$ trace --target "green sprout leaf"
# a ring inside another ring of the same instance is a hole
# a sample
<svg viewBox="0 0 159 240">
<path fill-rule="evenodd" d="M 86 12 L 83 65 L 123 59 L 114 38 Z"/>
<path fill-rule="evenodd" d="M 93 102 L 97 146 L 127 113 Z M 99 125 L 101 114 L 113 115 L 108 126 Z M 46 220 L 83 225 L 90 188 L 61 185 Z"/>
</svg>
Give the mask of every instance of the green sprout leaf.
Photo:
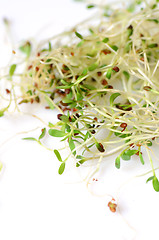
<svg viewBox="0 0 159 240">
<path fill-rule="evenodd" d="M 131 156 L 130 156 L 125 153 L 124 152 L 121 156 L 122 159 L 126 161 L 130 160 L 131 158 Z"/>
<path fill-rule="evenodd" d="M 76 167 L 78 167 L 83 164 L 83 163 L 87 161 L 88 160 L 83 159 L 81 160 L 76 163 Z"/>
<path fill-rule="evenodd" d="M 88 71 L 87 68 L 85 68 L 82 73 L 82 76 L 86 76 Z"/>
<path fill-rule="evenodd" d="M 153 180 L 154 176 L 149 177 L 146 181 L 146 183 L 147 183 L 152 180 Z"/>
<path fill-rule="evenodd" d="M 112 45 L 111 48 L 115 51 L 119 50 L 117 49 L 119 48 L 115 45 Z"/>
<path fill-rule="evenodd" d="M 97 142 L 96 145 L 97 149 L 101 152 L 105 152 L 105 150 L 102 144 Z"/>
<path fill-rule="evenodd" d="M 96 6 L 92 4 L 91 4 L 86 7 L 89 9 L 94 8 Z"/>
<path fill-rule="evenodd" d="M 113 106 L 113 103 L 116 98 L 122 94 L 118 93 L 113 93 L 110 97 L 110 106 Z"/>
<path fill-rule="evenodd" d="M 126 79 L 129 80 L 130 76 L 128 72 L 127 71 L 123 71 L 123 73 Z"/>
<path fill-rule="evenodd" d="M 58 150 L 55 149 L 54 152 L 57 158 L 60 162 L 63 162 L 60 154 Z"/>
<path fill-rule="evenodd" d="M 154 44 L 150 44 L 149 43 L 148 48 L 157 48 L 158 46 L 158 44 L 156 43 L 152 43 Z"/>
<path fill-rule="evenodd" d="M 43 127 L 42 132 L 39 137 L 39 140 L 43 138 L 45 136 L 46 132 L 46 128 L 44 128 Z"/>
<path fill-rule="evenodd" d="M 109 37 L 108 39 L 107 37 L 103 39 L 102 42 L 107 43 L 109 41 Z"/>
<path fill-rule="evenodd" d="M 152 146 L 152 142 L 150 140 L 147 142 L 147 146 Z"/>
<path fill-rule="evenodd" d="M 132 155 L 133 155 L 137 152 L 139 151 L 136 150 L 128 150 L 124 152 L 121 156 L 123 160 L 130 160 Z"/>
<path fill-rule="evenodd" d="M 130 37 L 133 33 L 133 27 L 134 26 L 130 25 L 127 30 L 128 37 Z"/>
<path fill-rule="evenodd" d="M 67 136 L 65 135 L 67 134 L 62 131 L 54 129 L 49 129 L 49 131 L 48 131 L 50 136 L 57 137 L 62 137 Z"/>
<path fill-rule="evenodd" d="M 90 90 L 95 90 L 96 88 L 92 85 L 87 84 L 83 84 L 84 87 Z"/>
<path fill-rule="evenodd" d="M 10 68 L 9 73 L 10 77 L 12 77 L 16 69 L 17 64 L 16 66 L 16 64 L 12 64 Z"/>
<path fill-rule="evenodd" d="M 152 181 L 153 187 L 156 192 L 159 192 L 159 182 L 156 176 L 155 175 Z"/>
<path fill-rule="evenodd" d="M 60 175 L 64 172 L 65 168 L 65 162 L 62 162 L 59 168 L 58 172 Z"/>
<path fill-rule="evenodd" d="M 126 160 L 130 160 L 132 155 L 136 154 L 138 151 L 139 150 L 134 150 L 128 149 L 130 150 L 125 151 L 121 156 L 122 159 L 128 161 Z"/>
<path fill-rule="evenodd" d="M 45 95 L 45 99 L 51 110 L 53 110 L 55 108 L 52 100 L 49 96 Z"/>
<path fill-rule="evenodd" d="M 118 170 L 120 167 L 120 156 L 118 156 L 115 161 L 115 166 Z"/>
<path fill-rule="evenodd" d="M 66 123 L 70 122 L 69 121 L 69 118 L 65 115 L 61 115 L 63 116 L 60 116 L 61 121 L 65 122 Z"/>
<path fill-rule="evenodd" d="M 117 136 L 121 138 L 125 138 L 131 136 L 130 134 L 123 134 L 120 132 L 114 132 L 115 136 Z"/>
<path fill-rule="evenodd" d="M 84 43 L 85 42 L 84 39 L 78 43 L 77 46 L 77 47 L 81 47 Z"/>
<path fill-rule="evenodd" d="M 52 50 L 52 46 L 50 41 L 49 44 L 49 49 L 47 50 L 51 51 Z"/>
<path fill-rule="evenodd" d="M 69 141 L 69 146 L 71 151 L 72 151 L 73 155 L 76 155 L 76 151 L 73 151 L 75 149 L 75 145 L 73 140 L 70 138 Z"/>
<path fill-rule="evenodd" d="M 83 37 L 80 33 L 76 32 L 75 31 L 75 35 L 82 40 L 83 40 Z"/>
<path fill-rule="evenodd" d="M 84 139 L 86 142 L 87 139 L 91 137 L 91 135 L 87 130 L 87 134 L 86 132 Z"/>
<path fill-rule="evenodd" d="M 141 163 L 144 165 L 145 163 L 142 155 L 140 151 L 139 154 L 139 155 Z"/>
<path fill-rule="evenodd" d="M 111 77 L 112 72 L 112 68 L 109 68 L 107 71 L 106 76 L 109 80 Z"/>
<path fill-rule="evenodd" d="M 98 64 L 96 63 L 94 63 L 88 67 L 89 72 L 90 71 L 94 71 L 98 66 Z"/>
<path fill-rule="evenodd" d="M 0 117 L 4 116 L 4 110 L 1 110 L 0 113 Z"/>
<path fill-rule="evenodd" d="M 29 57 L 31 52 L 31 43 L 27 41 L 26 43 L 19 48 L 23 53 L 25 53 L 27 57 Z"/>
<path fill-rule="evenodd" d="M 130 156 L 131 156 L 137 153 L 139 151 L 137 150 L 132 150 L 130 149 L 126 151 L 126 154 Z"/>
<path fill-rule="evenodd" d="M 157 19 L 149 19 L 146 21 L 155 22 L 157 25 L 159 22 L 159 20 Z"/>
<path fill-rule="evenodd" d="M 69 85 L 61 86 L 57 86 L 56 89 L 69 89 L 74 85 L 72 84 L 67 84 Z"/>
<path fill-rule="evenodd" d="M 79 91 L 77 91 L 77 101 L 80 101 L 84 98 L 81 92 Z"/>
<path fill-rule="evenodd" d="M 37 141 L 37 139 L 32 137 L 28 137 L 26 138 L 22 138 L 22 140 Z"/>
</svg>

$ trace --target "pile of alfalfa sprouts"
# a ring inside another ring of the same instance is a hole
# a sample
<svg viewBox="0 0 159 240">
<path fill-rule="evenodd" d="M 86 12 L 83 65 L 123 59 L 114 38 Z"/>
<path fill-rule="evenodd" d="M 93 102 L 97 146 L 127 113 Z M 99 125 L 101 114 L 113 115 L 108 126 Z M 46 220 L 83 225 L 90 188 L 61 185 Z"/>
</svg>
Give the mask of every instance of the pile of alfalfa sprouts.
<svg viewBox="0 0 159 240">
<path fill-rule="evenodd" d="M 159 182 L 156 176 L 151 155 L 152 155 L 151 144 L 158 144 L 159 130 L 159 112 L 158 108 L 159 102 L 159 10 L 157 0 L 152 2 L 140 1 L 135 1 L 130 4 L 111 6 L 99 6 L 89 5 L 88 8 L 96 7 L 97 13 L 93 17 L 77 25 L 69 31 L 60 34 L 36 46 L 30 41 L 24 42 L 16 53 L 21 51 L 24 56 L 24 61 L 18 62 L 12 62 L 5 77 L 1 76 L 1 99 L 6 105 L 0 110 L 0 116 L 4 116 L 14 102 L 15 110 L 19 110 L 21 105 L 37 103 L 42 105 L 48 111 L 57 111 L 57 118 L 58 120 L 56 124 L 49 122 L 48 127 L 43 128 L 39 138 L 24 138 L 30 140 L 35 140 L 42 145 L 41 140 L 47 131 L 51 137 L 57 137 L 62 141 L 66 142 L 70 150 L 66 158 L 62 159 L 59 149 L 53 149 L 58 160 L 60 161 L 59 174 L 63 173 L 67 161 L 73 155 L 77 167 L 85 164 L 89 161 L 96 160 L 98 170 L 101 162 L 106 160 L 111 155 L 119 154 L 114 159 L 115 166 L 119 169 L 121 160 L 130 160 L 133 155 L 138 155 L 138 160 L 144 165 L 144 158 L 142 153 L 142 149 L 146 149 L 152 169 L 152 176 L 147 181 L 152 180 L 153 186 L 156 191 L 159 191 Z"/>
</svg>

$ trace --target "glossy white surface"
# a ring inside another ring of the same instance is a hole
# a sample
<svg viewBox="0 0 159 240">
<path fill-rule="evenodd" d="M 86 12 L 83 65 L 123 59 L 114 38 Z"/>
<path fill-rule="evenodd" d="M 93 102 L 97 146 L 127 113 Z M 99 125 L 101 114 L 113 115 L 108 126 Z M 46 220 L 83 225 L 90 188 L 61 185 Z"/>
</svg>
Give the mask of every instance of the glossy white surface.
<svg viewBox="0 0 159 240">
<path fill-rule="evenodd" d="M 9 114 L 0 119 L 0 161 L 4 164 L 4 168 L 0 176 L 0 240 L 7 240 L 13 239 L 20 240 L 60 240 L 64 239 L 75 240 L 87 239 L 94 240 L 98 239 L 103 240 L 107 239 L 112 240 L 130 240 L 134 239 L 138 240 L 157 239 L 158 237 L 159 194 L 153 190 L 151 183 L 146 184 L 145 181 L 151 174 L 137 178 L 134 177 L 151 169 L 148 159 L 144 167 L 135 158 L 129 162 L 122 162 L 122 168 L 118 171 L 114 166 L 114 158 L 111 158 L 102 164 L 101 170 L 96 174 L 97 182 L 91 181 L 88 189 L 81 177 L 83 169 L 79 170 L 68 164 L 64 175 L 59 176 L 57 172 L 59 165 L 53 153 L 46 150 L 33 142 L 25 142 L 21 140 L 22 137 L 31 136 L 35 136 L 44 125 L 38 120 L 31 117 L 18 114 Z M 2 23 L 2 18 L 6 17 L 12 20 L 14 44 L 23 39 L 37 36 L 41 39 L 68 28 L 91 14 L 82 3 L 76 3 L 70 0 L 31 0 L 26 1 L 14 0 L 15 1 L 7 0 L 0 2 L 0 19 L 1 23 L 0 28 L 1 33 L 0 38 L 0 63 L 2 67 L 6 64 L 8 59 L 7 55 L 11 50 L 7 44 L 6 37 Z M 33 106 L 31 111 L 42 117 L 47 122 L 56 120 L 56 113 L 47 112 Z M 116 213 L 111 213 L 106 205 L 112 198 L 106 194 L 112 195 L 117 200 L 118 208 Z M 16 133 L 33 129 L 38 126 L 39 130 L 27 134 L 23 133 L 15 136 Z M 53 139 L 49 143 L 52 148 L 58 148 L 59 141 Z M 10 141 L 2 145 L 4 141 L 12 137 L 14 136 Z M 45 26 L 52 22 L 48 29 Z M 155 150 L 158 154 L 157 146 Z M 92 190 L 93 194 L 89 190 Z"/>
</svg>

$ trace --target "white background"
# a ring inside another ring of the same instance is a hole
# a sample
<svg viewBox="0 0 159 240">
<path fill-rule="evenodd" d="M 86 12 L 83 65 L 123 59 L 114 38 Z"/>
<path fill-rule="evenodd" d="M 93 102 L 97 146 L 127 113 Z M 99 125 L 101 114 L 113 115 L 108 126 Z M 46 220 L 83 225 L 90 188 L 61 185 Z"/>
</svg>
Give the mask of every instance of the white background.
<svg viewBox="0 0 159 240">
<path fill-rule="evenodd" d="M 59 164 L 53 153 L 46 150 L 33 142 L 25 142 L 21 140 L 22 137 L 31 136 L 37 136 L 44 124 L 40 121 L 26 114 L 6 114 L 6 116 L 0 119 L 0 160 L 4 166 L 3 170 L 0 175 L 0 240 L 7 240 L 13 239 L 20 240 L 59 240 L 64 239 L 75 240 L 73 239 L 127 240 L 138 239 L 136 240 L 158 239 L 159 194 L 153 190 L 151 183 L 145 184 L 146 180 L 151 174 L 141 177 L 134 177 L 150 170 L 150 165 L 145 155 L 146 164 L 142 167 L 140 162 L 135 158 L 130 162 L 122 162 L 122 168 L 118 171 L 114 166 L 114 157 L 110 158 L 102 164 L 101 170 L 96 174 L 97 182 L 90 181 L 89 187 L 87 187 L 81 176 L 86 169 L 75 169 L 71 164 L 66 168 L 66 172 L 60 177 L 57 172 Z M 0 5 L 0 62 L 1 66 L 5 65 L 9 59 L 7 54 L 11 51 L 2 21 L 3 17 L 9 18 L 12 23 L 12 34 L 13 38 L 12 43 L 17 45 L 18 41 L 29 38 L 34 37 L 41 39 L 59 32 L 72 26 L 76 23 L 91 15 L 95 10 L 86 10 L 85 5 L 81 3 L 74 2 L 70 0 L 31 0 L 24 1 L 16 0 L 1 0 Z M 31 112 L 42 118 L 46 122 L 51 121 L 56 122 L 56 114 L 50 112 L 46 112 L 36 107 L 32 106 Z M 106 205 L 111 199 L 110 194 L 117 200 L 118 207 L 116 213 L 111 213 Z M 58 148 L 59 142 L 57 139 L 52 139 L 50 145 L 52 149 Z M 20 132 L 30 130 L 39 127 L 37 131 L 33 131 L 28 134 Z M 7 139 L 11 140 L 3 144 Z M 154 149 L 158 154 L 158 148 Z"/>
</svg>

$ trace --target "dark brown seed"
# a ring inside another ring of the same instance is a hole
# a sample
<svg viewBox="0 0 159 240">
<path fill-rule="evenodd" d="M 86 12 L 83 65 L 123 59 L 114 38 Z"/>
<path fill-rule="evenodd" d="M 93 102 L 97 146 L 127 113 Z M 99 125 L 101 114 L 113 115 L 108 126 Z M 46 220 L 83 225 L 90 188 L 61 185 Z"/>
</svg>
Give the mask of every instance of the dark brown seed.
<svg viewBox="0 0 159 240">
<path fill-rule="evenodd" d="M 144 61 L 144 57 L 141 57 L 140 60 L 143 61 Z"/>
<path fill-rule="evenodd" d="M 70 93 L 70 89 L 65 89 L 65 93 L 68 94 Z"/>
<path fill-rule="evenodd" d="M 79 135 L 79 133 L 74 133 L 74 137 L 75 136 Z"/>
<path fill-rule="evenodd" d="M 28 70 L 29 70 L 34 66 L 30 65 L 28 66 Z"/>
<path fill-rule="evenodd" d="M 102 53 L 106 54 L 104 55 L 111 54 L 111 51 L 107 49 L 104 49 L 100 52 Z"/>
<path fill-rule="evenodd" d="M 67 73 L 68 71 L 69 70 L 62 69 L 62 71 L 61 69 L 62 73 Z"/>
<path fill-rule="evenodd" d="M 144 86 L 143 89 L 147 91 L 151 91 L 152 88 L 149 86 Z"/>
<path fill-rule="evenodd" d="M 120 127 L 125 129 L 127 127 L 127 123 L 122 123 L 121 122 Z"/>
<path fill-rule="evenodd" d="M 71 111 L 71 109 L 66 107 L 63 109 L 63 112 L 67 111 Z"/>
<path fill-rule="evenodd" d="M 102 76 L 102 72 L 98 71 L 100 72 L 97 72 L 97 74 L 99 77 Z"/>
<path fill-rule="evenodd" d="M 131 111 L 132 109 L 132 107 L 129 107 L 124 110 L 126 111 Z"/>
<path fill-rule="evenodd" d="M 72 122 L 72 119 L 69 115 L 69 121 Z"/>
<path fill-rule="evenodd" d="M 62 68 L 68 71 L 68 68 L 64 63 L 62 67 L 64 67 Z"/>
<path fill-rule="evenodd" d="M 9 89 L 5 89 L 7 94 L 10 94 L 10 90 Z"/>
<path fill-rule="evenodd" d="M 102 144 L 100 143 L 98 143 L 97 148 L 100 152 L 105 152 L 105 150 Z"/>
<path fill-rule="evenodd" d="M 50 109 L 50 107 L 48 106 L 46 106 L 45 109 Z"/>
<path fill-rule="evenodd" d="M 77 113 L 76 112 L 76 117 L 79 118 L 81 116 Z"/>
<path fill-rule="evenodd" d="M 97 117 L 94 117 L 94 120 L 97 121 L 98 120 Z"/>
<path fill-rule="evenodd" d="M 121 109 L 119 110 L 124 110 L 122 106 L 119 105 L 121 104 L 116 104 L 116 108 Z"/>
<path fill-rule="evenodd" d="M 34 83 L 35 88 L 38 88 L 38 84 L 36 83 Z"/>
<path fill-rule="evenodd" d="M 133 28 L 133 26 L 131 25 L 127 28 L 132 30 Z"/>
<path fill-rule="evenodd" d="M 57 119 L 61 120 L 61 116 L 63 116 L 63 114 L 58 114 L 57 117 Z"/>
<path fill-rule="evenodd" d="M 64 91 L 60 90 L 57 89 L 56 92 L 58 94 L 61 96 L 65 96 L 66 95 Z"/>
<path fill-rule="evenodd" d="M 54 80 L 55 79 L 55 75 L 54 74 L 50 77 Z"/>
<path fill-rule="evenodd" d="M 132 143 L 128 145 L 131 147 L 134 147 L 134 143 Z"/>
<path fill-rule="evenodd" d="M 53 68 L 53 64 L 52 64 L 49 65 L 51 70 Z"/>
<path fill-rule="evenodd" d="M 62 106 L 68 106 L 68 103 L 63 103 L 61 100 L 60 103 Z"/>
<path fill-rule="evenodd" d="M 119 68 L 116 66 L 112 69 L 116 72 L 119 72 Z"/>
<path fill-rule="evenodd" d="M 107 88 L 109 89 L 113 89 L 113 86 L 112 85 L 108 85 Z"/>
<path fill-rule="evenodd" d="M 104 86 L 108 85 L 108 82 L 104 79 L 102 79 L 101 82 L 102 85 Z"/>
<path fill-rule="evenodd" d="M 40 100 L 39 96 L 37 96 L 36 95 L 35 100 L 38 104 L 40 101 Z"/>
<path fill-rule="evenodd" d="M 39 67 L 37 67 L 35 69 L 37 73 L 39 71 Z"/>
<path fill-rule="evenodd" d="M 53 100 L 54 100 L 54 92 L 50 95 L 50 99 Z"/>
<path fill-rule="evenodd" d="M 38 52 L 37 54 L 38 58 L 40 56 L 40 52 Z"/>
<path fill-rule="evenodd" d="M 97 132 L 94 130 L 92 130 L 91 133 L 94 134 Z"/>
</svg>

